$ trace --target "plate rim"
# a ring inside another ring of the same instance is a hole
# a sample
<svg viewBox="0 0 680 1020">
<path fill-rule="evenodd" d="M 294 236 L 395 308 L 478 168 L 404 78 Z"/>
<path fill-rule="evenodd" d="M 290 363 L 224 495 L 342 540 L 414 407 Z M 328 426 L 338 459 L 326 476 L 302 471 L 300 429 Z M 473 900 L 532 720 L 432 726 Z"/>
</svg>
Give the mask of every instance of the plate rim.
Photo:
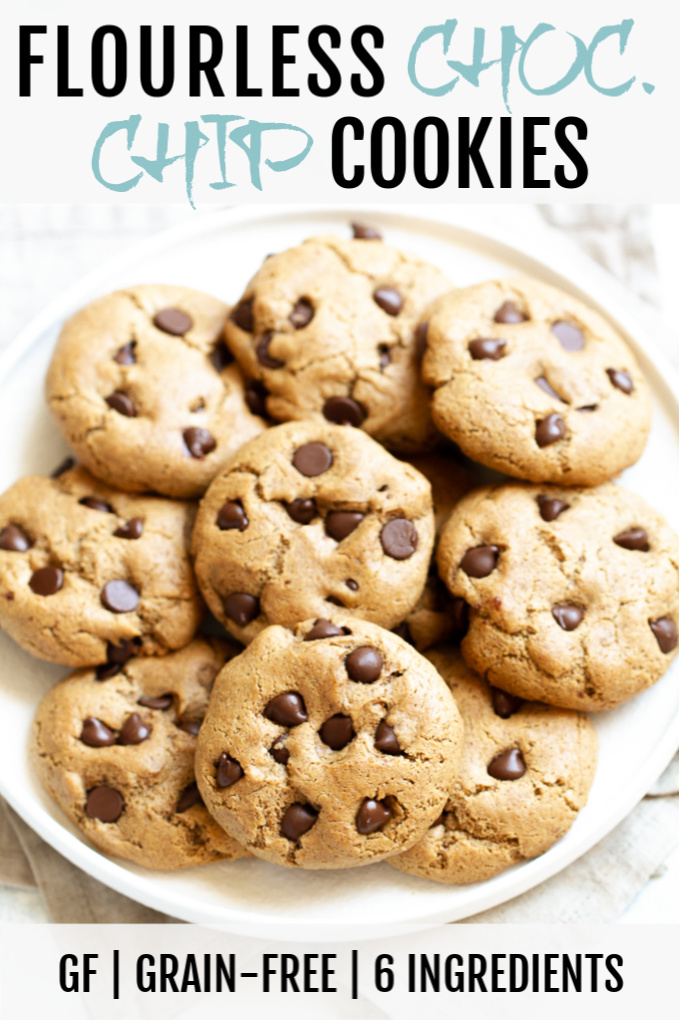
<svg viewBox="0 0 680 1020">
<path fill-rule="evenodd" d="M 475 206 L 384 205 L 316 203 L 312 204 L 243 205 L 205 213 L 138 241 L 80 278 L 32 318 L 0 354 L 0 386 L 43 335 L 88 298 L 96 286 L 146 255 L 188 239 L 262 220 L 341 214 L 348 220 L 368 213 L 377 223 L 396 219 L 403 229 L 414 229 L 414 221 L 459 232 L 449 240 L 454 244 L 463 237 L 478 249 L 489 242 L 506 250 L 505 254 L 537 262 L 578 290 L 622 329 L 638 357 L 653 368 L 652 388 L 677 415 L 678 389 L 675 373 L 650 334 L 616 293 L 617 282 L 569 241 L 563 255 L 550 245 L 550 229 L 540 224 L 530 225 L 519 239 L 511 235 L 508 224 L 492 221 L 487 205 L 480 225 L 474 225 Z M 521 895 L 564 869 L 594 846 L 624 818 L 646 793 L 651 782 L 664 770 L 678 745 L 678 711 L 668 718 L 663 734 L 647 758 L 640 778 L 613 799 L 611 810 L 590 825 L 588 835 L 566 850 L 557 843 L 544 854 L 483 883 L 459 888 L 459 904 L 413 914 L 404 923 L 433 923 L 462 920 Z M 149 907 L 186 921 L 215 925 L 231 930 L 242 925 L 281 926 L 282 916 L 259 912 L 256 920 L 242 907 L 192 909 L 188 892 L 174 891 L 170 900 L 142 875 L 99 852 L 66 828 L 37 801 L 23 806 L 0 774 L 0 793 L 21 818 L 67 860 L 101 882 Z M 510 892 L 501 880 L 512 875 L 514 879 Z M 464 905 L 474 897 L 474 907 Z"/>
</svg>

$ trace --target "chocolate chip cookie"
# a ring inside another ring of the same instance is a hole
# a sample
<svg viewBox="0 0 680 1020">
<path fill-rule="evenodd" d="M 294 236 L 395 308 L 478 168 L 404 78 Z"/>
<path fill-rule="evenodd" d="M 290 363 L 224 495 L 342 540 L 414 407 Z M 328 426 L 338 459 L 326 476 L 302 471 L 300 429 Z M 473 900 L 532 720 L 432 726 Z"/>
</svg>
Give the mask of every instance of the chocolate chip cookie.
<svg viewBox="0 0 680 1020">
<path fill-rule="evenodd" d="M 199 497 L 225 462 L 244 442 L 261 432 L 265 423 L 248 408 L 242 378 L 224 342 L 222 333 L 228 308 L 214 297 L 182 287 L 146 285 L 128 288 L 100 298 L 77 313 L 65 324 L 54 353 L 47 380 L 47 399 L 63 433 L 86 467 L 96 476 L 127 491 L 154 491 L 178 498 Z"/>
<path fill-rule="evenodd" d="M 422 326 L 428 347 L 422 365 L 424 381 L 435 388 L 431 407 L 435 424 L 474 460 L 518 478 L 569 485 L 596 485 L 616 475 L 640 458 L 650 427 L 651 404 L 647 386 L 630 348 L 602 316 L 570 295 L 533 280 L 520 278 L 482 283 L 442 296 L 427 314 Z"/>
<path fill-rule="evenodd" d="M 422 840 L 404 853 L 389 859 L 398 870 L 443 883 L 464 884 L 485 880 L 513 865 L 544 853 L 569 830 L 587 800 L 595 772 L 597 757 L 597 734 L 587 715 L 525 701 L 490 686 L 467 669 L 457 649 L 443 646 L 427 654 L 449 685 L 463 718 L 465 729 L 463 754 L 459 773 L 452 785 L 445 809 Z"/>
<path fill-rule="evenodd" d="M 203 616 L 203 604 L 195 583 L 188 550 L 195 509 L 192 504 L 147 496 L 133 496 L 116 490 L 94 479 L 83 467 L 75 467 L 54 477 L 26 476 L 0 496 L 0 626 L 24 648 L 40 659 L 71 666 L 116 664 L 133 654 L 156 655 L 184 646 L 191 640 Z"/>
<path fill-rule="evenodd" d="M 461 598 L 452 596 L 438 575 L 436 561 L 436 542 L 454 507 L 466 492 L 470 491 L 478 482 L 472 472 L 453 456 L 446 456 L 440 453 L 432 453 L 409 458 L 409 462 L 431 482 L 435 520 L 435 547 L 425 587 L 417 604 L 402 624 L 396 628 L 396 632 L 421 652 L 435 644 L 445 641 L 459 640 L 464 635 L 467 624 L 467 606 Z"/>
<path fill-rule="evenodd" d="M 35 769 L 45 789 L 69 818 L 99 849 L 148 868 L 169 870 L 225 859 L 232 860 L 249 854 L 214 822 L 202 802 L 195 783 L 194 759 L 197 736 L 207 707 L 210 688 L 216 674 L 234 651 L 218 641 L 196 640 L 186 647 L 161 659 L 129 659 L 113 676 L 101 679 L 94 670 L 78 670 L 53 687 L 43 699 L 36 714 L 32 755 Z"/>
<path fill-rule="evenodd" d="M 453 594 L 462 597 L 469 606 L 469 630 L 460 647 L 468 664 L 493 684 L 522 697 L 564 707 L 597 711 L 615 706 L 658 681 L 676 653 L 678 638 L 678 539 L 662 517 L 638 496 L 611 482 L 590 490 L 514 484 L 481 488 L 465 496 L 456 507 L 441 537 L 438 550 L 439 573 Z"/>
<path fill-rule="evenodd" d="M 458 767 L 462 737 L 460 716 L 448 689 L 433 666 L 393 633 L 344 615 L 301 623 L 294 633 L 277 625 L 266 629 L 218 675 L 195 755 L 197 780 L 202 797 L 215 819 L 256 856 L 291 867 L 316 869 L 350 867 L 380 860 L 413 845 L 440 813 Z"/>
<path fill-rule="evenodd" d="M 273 427 L 245 446 L 213 483 L 201 503 L 192 541 L 197 581 L 212 612 L 239 639 L 247 644 L 264 627 L 275 622 L 289 627 L 311 616 L 325 616 L 337 605 L 354 615 L 389 628 L 402 621 L 417 603 L 426 579 L 435 531 L 429 482 L 409 464 L 400 462 L 362 431 L 316 421 L 301 421 Z"/>
<path fill-rule="evenodd" d="M 437 268 L 369 237 L 347 240 L 332 236 L 311 238 L 299 246 L 267 258 L 227 320 L 226 340 L 247 376 L 258 381 L 269 413 L 279 422 L 307 418 L 359 427 L 394 449 L 416 451 L 436 439 L 428 408 L 429 392 L 420 381 L 421 342 L 415 326 L 428 304 L 453 286 Z"/>
</svg>

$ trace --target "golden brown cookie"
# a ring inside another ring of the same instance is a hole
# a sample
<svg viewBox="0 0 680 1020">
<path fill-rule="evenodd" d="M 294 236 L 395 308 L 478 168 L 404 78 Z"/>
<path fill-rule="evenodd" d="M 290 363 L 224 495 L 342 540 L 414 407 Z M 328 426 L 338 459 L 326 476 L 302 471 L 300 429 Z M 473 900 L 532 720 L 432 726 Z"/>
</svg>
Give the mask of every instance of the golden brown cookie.
<svg viewBox="0 0 680 1020">
<path fill-rule="evenodd" d="M 431 407 L 435 424 L 474 460 L 518 478 L 569 485 L 598 485 L 637 461 L 644 448 L 650 426 L 651 406 L 648 388 L 630 348 L 602 316 L 570 295 L 527 277 L 482 283 L 456 291 L 439 299 L 426 314 L 427 351 L 422 364 L 424 382 L 435 388 Z"/>
<path fill-rule="evenodd" d="M 148 868 L 169 870 L 225 859 L 232 860 L 249 854 L 213 821 L 198 795 L 194 774 L 194 757 L 198 731 L 204 716 L 213 679 L 233 650 L 218 641 L 195 640 L 189 646 L 162 659 L 130 659 L 114 677 L 101 681 L 93 670 L 78 670 L 53 687 L 43 699 L 36 714 L 32 758 L 41 783 L 67 816 L 99 849 Z"/>
<path fill-rule="evenodd" d="M 390 858 L 389 863 L 399 870 L 442 883 L 463 884 L 486 880 L 512 865 L 544 853 L 569 830 L 588 797 L 597 762 L 597 733 L 587 715 L 514 698 L 490 686 L 467 669 L 457 648 L 443 646 L 427 654 L 451 688 L 465 725 L 463 758 L 444 810 L 422 840 L 403 854 Z"/>
<path fill-rule="evenodd" d="M 242 378 L 222 338 L 227 306 L 211 296 L 181 286 L 142 285 L 118 291 L 96 300 L 74 315 L 63 327 L 47 377 L 47 398 L 64 436 L 88 469 L 96 476 L 127 491 L 154 491 L 178 498 L 195 498 L 201 495 L 225 462 L 244 442 L 261 432 L 265 423 L 247 407 Z"/>
<path fill-rule="evenodd" d="M 256 856 L 287 866 L 313 869 L 350 867 L 378 861 L 413 845 L 441 811 L 458 765 L 462 736 L 460 717 L 452 697 L 434 667 L 393 633 L 344 615 L 328 620 L 305 621 L 293 632 L 275 625 L 265 630 L 218 675 L 199 739 L 196 758 L 197 781 L 204 801 L 217 821 Z"/>
<path fill-rule="evenodd" d="M 465 496 L 454 510 L 438 545 L 439 572 L 453 594 L 462 597 L 469 605 L 469 630 L 461 645 L 466 662 L 491 683 L 521 696 L 564 707 L 597 711 L 613 707 L 655 683 L 667 669 L 678 648 L 678 539 L 660 514 L 637 495 L 609 482 L 597 488 L 564 490 L 556 487 L 513 484 L 480 488 Z"/>
<path fill-rule="evenodd" d="M 213 483 L 200 504 L 192 544 L 198 582 L 212 613 L 245 644 L 270 623 L 292 626 L 310 616 L 325 615 L 339 604 L 351 614 L 389 628 L 402 621 L 417 602 L 426 579 L 435 532 L 429 482 L 411 466 L 396 459 L 362 431 L 316 421 L 290 422 L 270 429 L 242 448 Z"/>
<path fill-rule="evenodd" d="M 308 418 L 358 426 L 393 449 L 417 451 L 437 438 L 429 414 L 429 392 L 420 381 L 419 368 L 422 352 L 415 329 L 420 317 L 434 299 L 452 287 L 441 271 L 417 258 L 391 248 L 378 239 L 343 240 L 332 235 L 307 239 L 303 244 L 267 258 L 250 283 L 227 321 L 225 337 L 247 377 L 260 381 L 267 410 L 278 422 Z"/>
<path fill-rule="evenodd" d="M 195 513 L 194 504 L 120 492 L 94 479 L 83 467 L 75 467 L 52 478 L 33 476 L 22 478 L 0 497 L 0 626 L 24 648 L 41 659 L 72 666 L 120 663 L 133 654 L 158 655 L 186 645 L 196 632 L 204 612 L 189 557 L 189 540 Z"/>
</svg>

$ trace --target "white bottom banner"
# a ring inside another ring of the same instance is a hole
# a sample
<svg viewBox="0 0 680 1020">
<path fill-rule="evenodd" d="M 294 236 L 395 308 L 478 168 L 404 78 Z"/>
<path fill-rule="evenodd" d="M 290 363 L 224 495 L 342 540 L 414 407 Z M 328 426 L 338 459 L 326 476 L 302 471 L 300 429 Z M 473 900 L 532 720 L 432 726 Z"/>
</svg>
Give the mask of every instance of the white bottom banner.
<svg viewBox="0 0 680 1020">
<path fill-rule="evenodd" d="M 10 1020 L 47 1016 L 52 1020 L 131 1018 L 297 1018 L 455 1018 L 459 1020 L 545 1019 L 547 1007 L 551 1020 L 601 1018 L 642 1016 L 653 1011 L 656 1020 L 680 1015 L 678 970 L 680 926 L 544 925 L 439 925 L 424 929 L 413 926 L 277 927 L 229 931 L 188 925 L 5 925 L 0 925 L 0 1018 Z"/>
</svg>

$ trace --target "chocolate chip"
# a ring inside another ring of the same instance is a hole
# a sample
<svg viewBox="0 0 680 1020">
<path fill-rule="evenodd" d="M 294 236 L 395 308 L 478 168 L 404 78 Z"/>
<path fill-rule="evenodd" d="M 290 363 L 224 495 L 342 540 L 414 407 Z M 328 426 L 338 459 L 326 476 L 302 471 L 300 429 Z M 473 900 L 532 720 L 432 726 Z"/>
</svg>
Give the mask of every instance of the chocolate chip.
<svg viewBox="0 0 680 1020">
<path fill-rule="evenodd" d="M 110 611 L 116 613 L 125 613 L 134 611 L 139 602 L 139 592 L 133 586 L 123 579 L 116 579 L 107 583 L 101 590 L 101 602 Z"/>
<path fill-rule="evenodd" d="M 493 709 L 496 715 L 504 719 L 508 718 L 519 710 L 523 703 L 523 699 L 515 696 L 496 687 L 490 686 Z"/>
<path fill-rule="evenodd" d="M 359 588 L 359 584 L 355 580 L 351 579 L 347 579 L 345 582 L 346 586 L 352 591 L 356 592 Z"/>
<path fill-rule="evenodd" d="M 226 616 L 239 626 L 244 627 L 255 619 L 260 613 L 259 599 L 249 594 L 240 592 L 230 594 L 223 598 L 223 606 Z"/>
<path fill-rule="evenodd" d="M 325 520 L 325 531 L 328 536 L 340 542 L 355 530 L 363 520 L 365 515 L 359 512 L 341 511 L 331 511 L 327 516 Z"/>
<path fill-rule="evenodd" d="M 451 638 L 455 641 L 459 641 L 464 637 L 467 632 L 469 624 L 469 606 L 463 598 L 458 596 L 454 596 L 451 601 L 449 610 L 451 618 L 452 626 Z"/>
<path fill-rule="evenodd" d="M 154 325 L 159 329 L 169 334 L 177 336 L 182 336 L 189 331 L 193 325 L 193 320 L 188 314 L 181 310 L 176 308 L 165 308 L 157 312 L 153 319 Z"/>
<path fill-rule="evenodd" d="M 544 376 L 539 376 L 534 380 L 535 384 L 552 398 L 564 403 L 563 399 L 559 395 L 552 387 L 548 381 Z"/>
<path fill-rule="evenodd" d="M 496 568 L 499 554 L 499 548 L 494 545 L 488 546 L 480 546 L 468 549 L 460 563 L 460 568 L 469 576 L 475 578 L 484 578 L 491 574 Z"/>
<path fill-rule="evenodd" d="M 373 299 L 378 306 L 390 316 L 397 316 L 401 311 L 403 304 L 403 300 L 399 292 L 394 288 L 386 286 L 377 287 L 373 294 Z"/>
<path fill-rule="evenodd" d="M 634 389 L 634 385 L 631 377 L 627 371 L 610 368 L 605 370 L 613 386 L 617 388 L 626 394 L 632 393 Z"/>
<path fill-rule="evenodd" d="M 263 711 L 265 718 L 279 725 L 292 728 L 308 720 L 303 698 L 296 692 L 286 692 L 272 698 Z"/>
<path fill-rule="evenodd" d="M 143 721 L 141 717 L 138 713 L 132 713 L 126 720 L 119 734 L 118 743 L 122 745 L 137 745 L 148 739 L 152 731 L 152 727 Z"/>
<path fill-rule="evenodd" d="M 360 427 L 366 418 L 365 412 L 362 406 L 356 401 L 349 397 L 338 396 L 327 399 L 323 406 L 323 414 L 326 419 L 331 422 L 342 425 L 347 425 L 355 427 Z"/>
<path fill-rule="evenodd" d="M 332 595 L 326 597 L 325 601 L 333 605 L 340 606 L 338 607 L 344 608 L 345 606 L 344 602 L 343 602 L 337 597 Z"/>
<path fill-rule="evenodd" d="M 295 304 L 289 317 L 289 320 L 295 329 L 298 330 L 307 326 L 314 316 L 314 309 L 311 303 L 305 298 L 301 298 Z"/>
<path fill-rule="evenodd" d="M 138 699 L 137 704 L 153 710 L 166 711 L 172 707 L 173 703 L 173 695 L 169 693 L 159 696 L 146 696 Z"/>
<path fill-rule="evenodd" d="M 352 651 L 345 660 L 345 664 L 348 675 L 351 680 L 362 683 L 373 683 L 379 678 L 383 667 L 383 657 L 376 647 L 365 645 Z"/>
<path fill-rule="evenodd" d="M 558 604 L 552 607 L 552 614 L 554 618 L 565 631 L 572 631 L 577 628 L 582 621 L 584 614 L 583 610 L 578 606 L 567 604 Z"/>
<path fill-rule="evenodd" d="M 283 366 L 284 362 L 269 355 L 269 347 L 274 335 L 270 332 L 263 335 L 257 342 L 255 348 L 256 357 L 260 365 L 266 368 L 273 369 L 279 368 Z"/>
<path fill-rule="evenodd" d="M 340 750 L 349 744 L 354 737 L 355 733 L 351 717 L 341 714 L 336 714 L 325 721 L 319 731 L 319 735 L 322 741 L 333 750 Z"/>
<path fill-rule="evenodd" d="M 414 347 L 416 359 L 421 362 L 427 348 L 427 341 L 429 325 L 429 322 L 420 322 L 416 328 L 414 334 Z"/>
<path fill-rule="evenodd" d="M 184 721 L 180 721 L 176 724 L 177 728 L 190 735 L 197 736 L 201 727 L 201 721 L 195 720 L 196 721 L 189 720 Z"/>
<path fill-rule="evenodd" d="M 630 550 L 642 551 L 646 552 L 649 551 L 649 540 L 646 530 L 639 528 L 631 528 L 616 535 L 613 539 L 614 543 L 625 549 Z"/>
<path fill-rule="evenodd" d="M 184 813 L 192 807 L 198 805 L 202 805 L 203 803 L 201 796 L 195 781 L 185 788 L 179 798 L 175 809 L 176 813 Z"/>
<path fill-rule="evenodd" d="M 521 312 L 513 302 L 508 300 L 499 307 L 494 316 L 495 323 L 510 324 L 515 324 L 527 321 L 528 316 Z"/>
<path fill-rule="evenodd" d="M 382 828 L 392 816 L 392 811 L 386 801 L 378 801 L 367 798 L 363 802 L 356 816 L 356 825 L 357 831 L 361 834 L 369 834 Z"/>
<path fill-rule="evenodd" d="M 128 395 L 121 391 L 114 391 L 111 395 L 106 398 L 107 405 L 122 415 L 128 417 L 135 417 L 137 412 L 134 404 Z"/>
<path fill-rule="evenodd" d="M 311 442 L 297 449 L 293 457 L 293 465 L 300 473 L 307 477 L 314 477 L 325 473 L 333 463 L 333 457 L 330 449 L 324 444 L 320 442 Z"/>
<path fill-rule="evenodd" d="M 113 645 L 111 642 L 107 643 L 107 662 L 96 667 L 96 680 L 101 681 L 111 678 L 119 673 L 123 664 L 135 654 L 135 641 L 141 643 L 140 639 L 125 640 L 119 645 Z"/>
<path fill-rule="evenodd" d="M 390 364 L 391 360 L 391 355 L 389 347 L 385 345 L 380 345 L 378 349 L 379 355 L 379 362 L 381 370 L 385 368 Z"/>
<path fill-rule="evenodd" d="M 309 632 L 304 636 L 304 641 L 309 641 L 323 639 L 348 634 L 349 630 L 343 627 L 339 627 L 327 619 L 321 618 L 317 618 Z"/>
<path fill-rule="evenodd" d="M 293 803 L 288 808 L 284 814 L 281 821 L 281 834 L 288 839 L 292 841 L 296 841 L 303 835 L 312 828 L 316 821 L 319 813 L 309 805 L 305 804 Z"/>
<path fill-rule="evenodd" d="M 84 720 L 80 737 L 81 742 L 88 746 L 96 748 L 113 745 L 116 741 L 116 737 L 114 732 L 100 720 L 95 717 L 90 716 Z"/>
<path fill-rule="evenodd" d="M 562 418 L 557 413 L 552 413 L 544 419 L 537 423 L 535 435 L 536 441 L 539 447 L 545 447 L 563 438 L 566 434 L 566 427 Z"/>
<path fill-rule="evenodd" d="M 513 781 L 522 777 L 526 771 L 526 766 L 520 750 L 516 748 L 511 748 L 505 750 L 494 758 L 489 765 L 487 769 L 488 774 L 499 780 L 506 781 Z"/>
<path fill-rule="evenodd" d="M 375 748 L 385 754 L 394 755 L 399 755 L 401 751 L 395 732 L 383 719 L 378 725 L 375 734 Z"/>
<path fill-rule="evenodd" d="M 491 360 L 496 361 L 501 359 L 505 354 L 506 341 L 502 339 L 486 338 L 479 338 L 469 342 L 468 348 L 472 358 L 475 360 Z"/>
<path fill-rule="evenodd" d="M 221 340 L 214 347 L 210 355 L 210 360 L 212 365 L 218 373 L 221 373 L 227 366 L 233 362 L 234 358 L 225 341 Z"/>
<path fill-rule="evenodd" d="M 266 399 L 269 394 L 264 385 L 258 381 L 252 381 L 245 391 L 245 399 L 248 407 L 252 414 L 263 417 L 267 416 Z"/>
<path fill-rule="evenodd" d="M 237 529 L 242 532 L 248 527 L 249 521 L 240 500 L 226 501 L 219 510 L 216 517 L 216 524 L 220 530 L 230 530 Z"/>
<path fill-rule="evenodd" d="M 375 228 L 368 225 L 353 222 L 351 225 L 354 239 L 369 239 L 382 240 L 382 234 Z"/>
<path fill-rule="evenodd" d="M 42 596 L 49 596 L 54 594 L 62 588 L 63 584 L 63 574 L 62 569 L 50 566 L 48 566 L 37 570 L 33 573 L 29 582 L 29 586 L 35 594 Z"/>
<path fill-rule="evenodd" d="M 290 757 L 290 751 L 284 746 L 288 736 L 287 732 L 279 735 L 271 746 L 269 752 L 274 759 L 274 760 L 283 765 L 287 765 Z"/>
<path fill-rule="evenodd" d="M 0 530 L 0 549 L 7 551 L 27 551 L 31 546 L 31 542 L 23 530 L 18 525 L 10 524 Z"/>
<path fill-rule="evenodd" d="M 254 325 L 253 312 L 253 298 L 243 299 L 237 306 L 235 306 L 230 315 L 231 321 L 241 329 L 247 332 L 253 332 Z"/>
<path fill-rule="evenodd" d="M 137 540 L 143 535 L 143 520 L 139 517 L 134 517 L 123 524 L 114 531 L 114 536 L 130 540 Z"/>
<path fill-rule="evenodd" d="M 381 530 L 380 539 L 384 552 L 393 559 L 402 560 L 409 558 L 416 551 L 418 543 L 418 533 L 412 522 L 404 518 L 394 518 L 386 523 Z"/>
<path fill-rule="evenodd" d="M 244 774 L 243 770 L 239 762 L 231 757 L 226 752 L 222 752 L 216 764 L 216 772 L 215 776 L 216 786 L 220 789 L 225 789 L 235 784 Z"/>
<path fill-rule="evenodd" d="M 660 649 L 662 653 L 667 654 L 673 650 L 678 645 L 678 632 L 677 627 L 674 621 L 670 616 L 666 616 L 653 621 L 648 622 L 657 640 Z"/>
<path fill-rule="evenodd" d="M 550 497 L 543 495 L 538 495 L 537 500 L 540 514 L 543 520 L 547 522 L 552 522 L 565 510 L 569 508 L 569 504 L 560 499 Z"/>
<path fill-rule="evenodd" d="M 202 459 L 216 448 L 216 441 L 210 432 L 204 428 L 196 427 L 190 427 L 183 431 L 183 438 L 189 452 L 193 458 Z"/>
<path fill-rule="evenodd" d="M 119 348 L 113 359 L 117 363 L 123 365 L 130 365 L 136 363 L 136 356 L 135 351 L 136 345 L 136 341 L 132 341 Z"/>
<path fill-rule="evenodd" d="M 113 513 L 113 508 L 106 502 L 95 497 L 85 497 L 79 500 L 79 504 L 96 511 L 107 513 Z"/>
<path fill-rule="evenodd" d="M 551 327 L 551 331 L 556 337 L 564 349 L 568 351 L 577 351 L 583 349 L 585 342 L 585 338 L 581 329 L 571 323 L 564 321 L 556 321 Z"/>
<path fill-rule="evenodd" d="M 86 812 L 89 817 L 107 823 L 116 821 L 122 813 L 124 802 L 120 792 L 106 785 L 94 788 L 88 792 L 86 802 Z"/>
<path fill-rule="evenodd" d="M 141 638 L 132 638 L 134 639 L 125 640 L 118 645 L 107 643 L 107 661 L 113 663 L 123 664 L 129 660 L 135 653 L 136 648 L 141 644 Z"/>
<path fill-rule="evenodd" d="M 105 663 L 97 666 L 95 670 L 96 681 L 103 681 L 111 678 L 119 673 L 121 669 L 121 665 L 117 663 Z"/>
<path fill-rule="evenodd" d="M 315 501 L 311 499 L 298 498 L 290 502 L 284 502 L 284 507 L 289 515 L 296 523 L 307 524 L 316 516 L 317 512 Z"/>
<path fill-rule="evenodd" d="M 60 463 L 56 469 L 51 473 L 50 477 L 54 479 L 59 477 L 67 471 L 73 468 L 75 464 L 75 461 L 73 457 L 67 457 Z"/>
</svg>

